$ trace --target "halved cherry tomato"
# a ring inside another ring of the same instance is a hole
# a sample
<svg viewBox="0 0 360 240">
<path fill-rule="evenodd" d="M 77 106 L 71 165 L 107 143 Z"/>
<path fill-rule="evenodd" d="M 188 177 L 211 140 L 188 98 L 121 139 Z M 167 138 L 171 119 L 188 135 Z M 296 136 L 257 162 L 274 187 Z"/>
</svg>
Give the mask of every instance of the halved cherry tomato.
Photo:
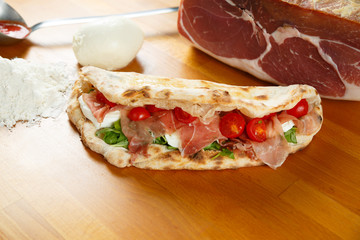
<svg viewBox="0 0 360 240">
<path fill-rule="evenodd" d="M 144 120 L 150 117 L 150 113 L 145 109 L 147 108 L 141 107 L 136 107 L 132 109 L 131 109 L 129 113 L 128 114 L 128 118 L 133 121 L 139 121 Z"/>
<path fill-rule="evenodd" d="M 222 135 L 228 138 L 235 138 L 241 135 L 243 132 L 245 128 L 245 122 L 244 118 L 241 114 L 233 112 L 230 112 L 223 116 L 220 120 L 219 128 Z"/>
<path fill-rule="evenodd" d="M 165 109 L 155 107 L 155 105 L 146 105 L 145 108 L 151 113 L 161 111 Z"/>
<path fill-rule="evenodd" d="M 250 139 L 258 142 L 262 142 L 266 140 L 266 126 L 264 120 L 265 119 L 258 118 L 254 118 L 247 123 L 246 130 L 247 134 Z"/>
<path fill-rule="evenodd" d="M 184 111 L 180 108 L 179 107 L 175 107 L 174 112 L 174 114 L 177 120 L 183 123 L 190 123 L 196 120 L 198 118 L 196 117 L 195 117 L 188 113 Z"/>
<path fill-rule="evenodd" d="M 308 111 L 308 103 L 306 99 L 303 99 L 295 105 L 292 109 L 286 111 L 288 114 L 293 116 L 297 118 L 301 118 L 299 117 L 306 115 Z"/>
<path fill-rule="evenodd" d="M 110 105 L 108 106 L 113 107 L 117 105 L 117 104 L 112 102 L 107 99 L 106 98 L 103 94 L 104 93 L 102 93 L 98 91 L 96 94 L 96 97 L 97 101 L 98 101 L 105 104 Z"/>
</svg>

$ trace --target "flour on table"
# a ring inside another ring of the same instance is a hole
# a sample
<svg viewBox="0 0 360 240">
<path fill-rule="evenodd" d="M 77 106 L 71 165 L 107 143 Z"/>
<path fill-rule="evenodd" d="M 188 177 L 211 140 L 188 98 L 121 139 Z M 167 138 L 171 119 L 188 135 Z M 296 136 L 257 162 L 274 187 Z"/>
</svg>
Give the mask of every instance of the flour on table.
<svg viewBox="0 0 360 240">
<path fill-rule="evenodd" d="M 76 76 L 76 70 L 63 63 L 37 63 L 18 58 L 11 60 L 0 57 L 0 127 L 5 126 L 10 129 L 15 125 L 17 121 L 26 121 L 29 126 L 40 121 L 43 118 L 56 118 L 65 108 L 68 96 Z"/>
</svg>

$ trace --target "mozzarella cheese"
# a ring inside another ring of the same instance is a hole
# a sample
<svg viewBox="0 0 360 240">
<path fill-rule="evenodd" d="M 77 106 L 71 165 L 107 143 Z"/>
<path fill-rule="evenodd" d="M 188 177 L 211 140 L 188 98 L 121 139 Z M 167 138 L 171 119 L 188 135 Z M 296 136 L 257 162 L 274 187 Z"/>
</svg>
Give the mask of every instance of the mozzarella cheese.
<svg viewBox="0 0 360 240">
<path fill-rule="evenodd" d="M 166 134 L 164 135 L 169 145 L 173 147 L 180 148 L 181 144 L 181 141 L 179 136 L 177 132 L 175 132 L 171 134 Z"/>
<path fill-rule="evenodd" d="M 282 124 L 283 131 L 286 132 L 288 131 L 295 125 L 293 121 L 291 120 Z"/>
<path fill-rule="evenodd" d="M 128 65 L 133 60 L 143 44 L 144 34 L 140 27 L 131 20 L 123 17 L 111 17 L 83 25 L 73 36 L 73 51 L 79 63 L 84 66 L 94 66 L 109 70 L 115 70 L 120 69 Z"/>
<path fill-rule="evenodd" d="M 78 102 L 79 100 L 81 110 L 85 117 L 91 121 L 94 125 L 96 129 L 104 128 L 107 127 L 111 127 L 113 123 L 120 119 L 120 111 L 118 110 L 110 112 L 107 114 L 105 116 L 102 123 L 99 123 L 93 115 L 90 109 L 86 103 L 84 101 L 82 95 L 78 98 Z"/>
</svg>

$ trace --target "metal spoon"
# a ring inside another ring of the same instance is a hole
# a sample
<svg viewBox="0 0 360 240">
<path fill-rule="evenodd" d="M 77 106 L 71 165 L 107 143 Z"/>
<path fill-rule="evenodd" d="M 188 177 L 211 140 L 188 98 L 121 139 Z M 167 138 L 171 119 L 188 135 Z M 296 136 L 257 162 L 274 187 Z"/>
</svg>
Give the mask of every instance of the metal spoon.
<svg viewBox="0 0 360 240">
<path fill-rule="evenodd" d="M 69 24 L 84 23 L 103 18 L 108 17 L 120 16 L 130 18 L 132 18 L 153 15 L 174 12 L 178 10 L 178 7 L 173 7 L 160 9 L 150 10 L 128 13 L 117 14 L 111 15 L 98 16 L 82 17 L 76 18 L 56 19 L 43 21 L 36 24 L 31 27 L 28 27 L 24 20 L 19 13 L 6 3 L 4 1 L 0 1 L 0 21 L 2 21 L 18 23 L 28 28 L 30 32 L 22 38 L 16 38 L 0 32 L 0 45 L 9 45 L 14 44 L 24 39 L 32 32 L 40 28 L 54 26 L 64 25 Z"/>
</svg>

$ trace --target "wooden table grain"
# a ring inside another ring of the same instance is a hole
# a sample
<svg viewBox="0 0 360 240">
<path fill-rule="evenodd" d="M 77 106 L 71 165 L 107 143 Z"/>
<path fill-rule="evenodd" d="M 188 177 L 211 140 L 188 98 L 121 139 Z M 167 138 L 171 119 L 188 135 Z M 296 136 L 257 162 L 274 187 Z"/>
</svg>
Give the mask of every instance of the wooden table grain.
<svg viewBox="0 0 360 240">
<path fill-rule="evenodd" d="M 323 127 L 307 148 L 289 157 L 281 168 L 273 170 L 266 166 L 219 171 L 155 171 L 132 168 L 120 169 L 110 165 L 99 155 L 84 147 L 76 130 L 70 123 L 65 112 L 56 119 L 43 119 L 39 126 L 28 127 L 20 123 L 11 131 L 0 127 L 0 239 L 192 239 L 360 239 L 360 102 L 338 101 L 323 99 L 324 117 Z M 176 25 L 177 13 L 134 19 L 145 32 L 145 41 L 135 60 L 123 70 L 164 76 L 202 79 L 240 85 L 269 85 L 245 73 L 225 65 L 190 46 L 178 35 Z M 30 26 L 44 19 L 111 14 L 175 6 L 180 2 L 175 0 L 136 0 L 132 1 L 118 0 L 51 0 L 7 0 L 9 4 L 19 11 Z M 40 62 L 64 62 L 75 67 L 79 67 L 72 50 L 72 36 L 80 25 L 71 25 L 37 30 L 28 39 L 15 46 L 0 47 L 0 56 L 8 58 L 18 57 Z"/>
</svg>

